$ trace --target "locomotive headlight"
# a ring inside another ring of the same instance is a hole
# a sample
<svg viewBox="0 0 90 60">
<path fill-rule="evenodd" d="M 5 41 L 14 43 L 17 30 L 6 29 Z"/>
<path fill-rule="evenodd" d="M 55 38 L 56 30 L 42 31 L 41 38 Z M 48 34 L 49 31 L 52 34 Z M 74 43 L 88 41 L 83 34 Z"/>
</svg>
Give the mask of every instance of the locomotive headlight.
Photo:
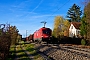
<svg viewBox="0 0 90 60">
<path fill-rule="evenodd" d="M 52 37 L 51 35 L 50 37 Z"/>
</svg>

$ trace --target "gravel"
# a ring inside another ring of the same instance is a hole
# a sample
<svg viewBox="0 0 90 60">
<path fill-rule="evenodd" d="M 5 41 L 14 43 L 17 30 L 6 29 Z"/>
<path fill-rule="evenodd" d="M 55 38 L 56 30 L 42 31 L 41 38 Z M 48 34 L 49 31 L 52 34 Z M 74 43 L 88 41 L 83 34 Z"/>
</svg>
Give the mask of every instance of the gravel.
<svg viewBox="0 0 90 60">
<path fill-rule="evenodd" d="M 60 48 L 55 48 L 48 46 L 42 46 L 37 44 L 36 47 L 37 49 L 47 55 L 55 60 L 90 60 L 90 58 L 86 57 L 76 53 L 74 53 L 70 51 Z M 40 47 L 41 47 L 41 48 L 40 49 Z"/>
</svg>

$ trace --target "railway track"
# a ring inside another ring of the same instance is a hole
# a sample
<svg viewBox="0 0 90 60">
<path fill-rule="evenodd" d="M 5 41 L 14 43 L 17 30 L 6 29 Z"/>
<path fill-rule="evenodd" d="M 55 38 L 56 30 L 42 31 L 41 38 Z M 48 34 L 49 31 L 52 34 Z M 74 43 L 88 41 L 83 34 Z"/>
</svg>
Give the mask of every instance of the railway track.
<svg viewBox="0 0 90 60">
<path fill-rule="evenodd" d="M 48 47 L 47 47 L 47 44 L 45 42 L 44 43 L 40 43 L 40 44 L 35 44 L 36 47 L 35 48 L 36 49 L 38 54 L 40 54 L 43 57 L 44 60 L 54 60 L 52 57 L 49 56 L 49 55 L 45 54 L 45 52 L 43 52 L 44 51 L 44 48 L 43 51 L 42 50 L 41 48 L 46 47 L 47 50 Z M 45 44 L 44 43 L 45 43 Z"/>
<path fill-rule="evenodd" d="M 33 58 L 36 56 L 34 55 L 29 53 L 29 51 L 24 48 L 26 47 L 21 45 L 17 46 L 16 47 L 16 51 L 18 52 L 22 51 L 25 55 L 26 58 L 24 59 L 33 60 L 90 60 L 90 49 L 86 48 L 79 48 L 77 44 L 77 46 L 73 46 L 69 45 L 71 46 L 66 45 L 62 44 L 64 45 L 60 44 L 48 44 L 44 42 L 40 43 L 33 43 L 35 46 L 36 53 L 40 55 L 42 58 L 41 59 L 37 59 Z M 19 54 L 17 53 L 16 52 L 17 58 L 13 60 L 16 60 L 21 59 Z M 19 49 L 21 50 L 17 51 L 19 47 L 21 48 Z"/>
<path fill-rule="evenodd" d="M 73 46 L 69 46 L 58 44 L 50 44 L 40 43 L 42 44 L 37 44 L 38 47 L 39 45 L 38 50 L 42 52 L 48 56 L 49 56 L 54 60 L 58 60 L 58 59 L 60 60 L 65 59 L 63 60 L 67 60 L 67 58 L 70 60 L 74 59 L 83 60 L 90 60 L 90 49 L 84 48 L 80 48 Z M 71 57 L 72 57 L 72 58 L 71 59 Z"/>
<path fill-rule="evenodd" d="M 43 60 L 55 60 L 44 53 L 40 51 L 36 52 L 41 55 L 43 58 Z"/>
<path fill-rule="evenodd" d="M 89 58 L 90 58 L 90 49 L 82 48 L 75 47 L 71 46 L 62 46 L 61 48 L 62 50 L 66 50 L 76 54 L 79 55 Z"/>
</svg>

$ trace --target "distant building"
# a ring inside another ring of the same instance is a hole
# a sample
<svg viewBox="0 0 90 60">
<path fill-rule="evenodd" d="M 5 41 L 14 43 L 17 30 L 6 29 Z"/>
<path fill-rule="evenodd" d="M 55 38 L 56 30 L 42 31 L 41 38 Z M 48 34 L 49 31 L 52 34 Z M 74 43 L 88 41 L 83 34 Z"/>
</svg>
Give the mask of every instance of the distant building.
<svg viewBox="0 0 90 60">
<path fill-rule="evenodd" d="M 71 24 L 69 30 L 69 37 L 74 37 L 78 38 L 78 37 L 80 34 L 80 27 L 81 23 L 79 22 L 71 22 Z"/>
</svg>

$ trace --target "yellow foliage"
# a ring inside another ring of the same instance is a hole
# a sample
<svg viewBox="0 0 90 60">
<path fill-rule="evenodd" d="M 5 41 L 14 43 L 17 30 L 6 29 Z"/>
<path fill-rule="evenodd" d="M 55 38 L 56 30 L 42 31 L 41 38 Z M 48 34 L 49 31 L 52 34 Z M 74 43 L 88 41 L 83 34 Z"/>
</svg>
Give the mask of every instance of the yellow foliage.
<svg viewBox="0 0 90 60">
<path fill-rule="evenodd" d="M 70 27 L 70 22 L 69 21 L 64 19 L 64 18 L 60 16 L 56 16 L 54 22 L 54 26 L 53 33 L 54 37 L 58 38 L 60 36 L 61 37 L 65 35 L 66 36 L 67 35 L 68 37 L 69 32 L 68 34 L 69 25 Z M 67 33 L 67 34 L 64 32 L 65 30 Z"/>
</svg>

